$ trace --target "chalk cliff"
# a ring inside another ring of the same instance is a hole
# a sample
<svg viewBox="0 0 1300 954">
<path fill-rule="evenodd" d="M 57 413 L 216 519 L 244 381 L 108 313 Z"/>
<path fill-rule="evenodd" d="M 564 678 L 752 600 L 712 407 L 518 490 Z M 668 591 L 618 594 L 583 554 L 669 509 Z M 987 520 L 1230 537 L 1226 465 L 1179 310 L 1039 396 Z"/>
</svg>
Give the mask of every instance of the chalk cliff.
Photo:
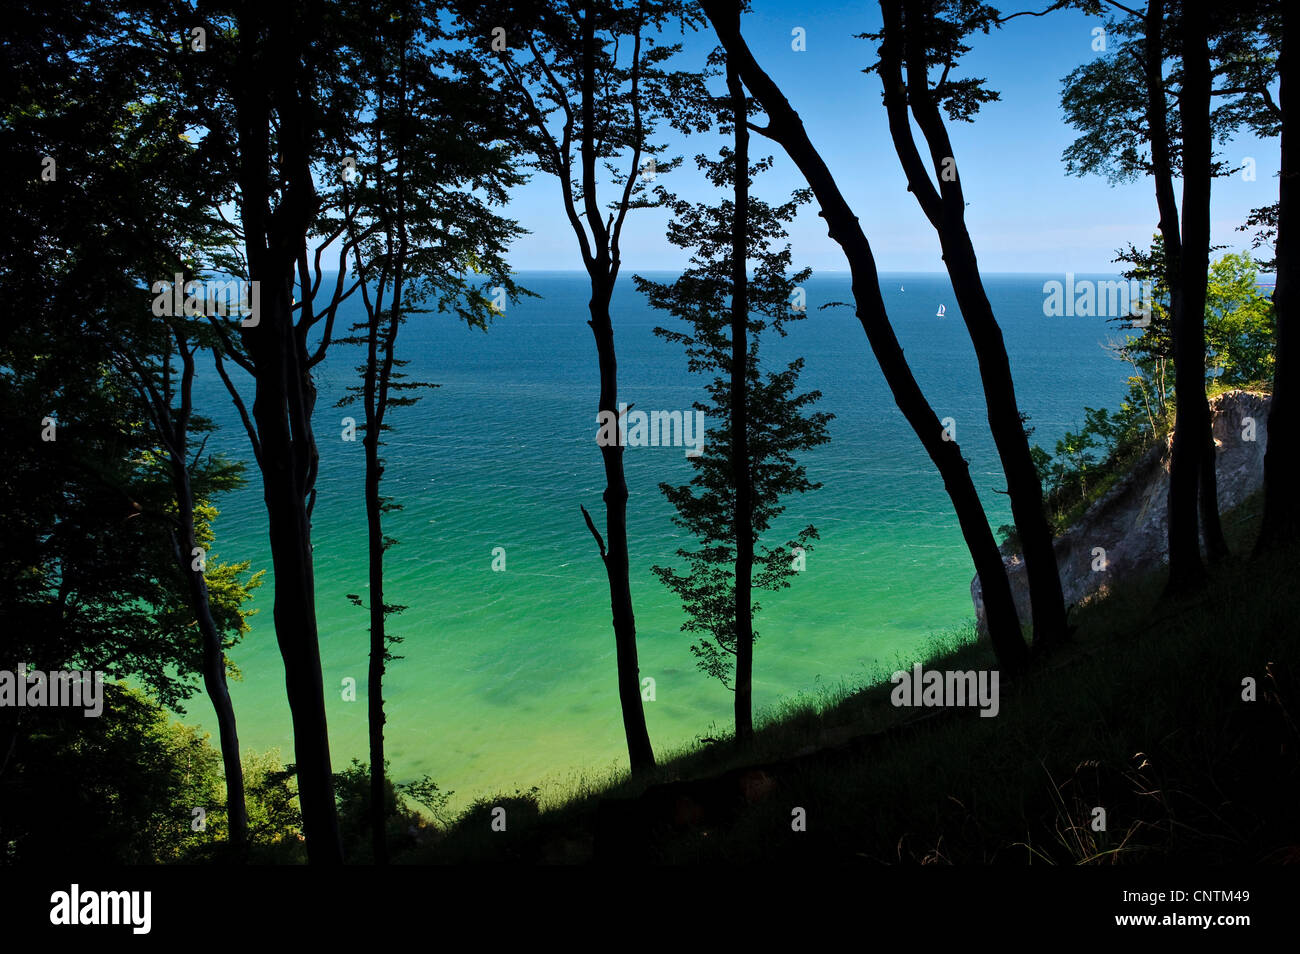
<svg viewBox="0 0 1300 954">
<path fill-rule="evenodd" d="M 1055 538 L 1054 547 L 1067 605 L 1082 604 L 1106 592 L 1111 583 L 1142 574 L 1167 561 L 1167 504 L 1170 447 L 1167 441 L 1153 447 L 1070 528 Z M 1226 392 L 1210 399 L 1216 451 L 1219 511 L 1223 512 L 1239 504 L 1261 487 L 1270 396 L 1238 390 Z M 1003 555 L 1021 622 L 1027 627 L 1031 621 L 1028 586 L 1022 555 L 1003 545 Z M 970 585 L 980 636 L 987 634 L 980 581 L 977 575 Z"/>
</svg>

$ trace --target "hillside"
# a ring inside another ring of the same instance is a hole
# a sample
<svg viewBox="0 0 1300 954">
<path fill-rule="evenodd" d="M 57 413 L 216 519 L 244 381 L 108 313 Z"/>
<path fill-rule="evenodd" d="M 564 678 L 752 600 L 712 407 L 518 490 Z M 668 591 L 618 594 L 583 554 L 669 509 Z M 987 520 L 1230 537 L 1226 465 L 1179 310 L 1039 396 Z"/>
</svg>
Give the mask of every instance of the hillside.
<svg viewBox="0 0 1300 954">
<path fill-rule="evenodd" d="M 1300 600 L 1293 582 L 1297 552 L 1247 556 L 1258 522 L 1256 497 L 1224 516 L 1234 557 L 1214 570 L 1212 584 L 1190 601 L 1163 603 L 1161 570 L 1119 586 L 1078 613 L 1073 643 L 1018 683 L 1003 680 L 998 717 L 981 719 L 973 709 L 908 710 L 891 706 L 889 683 L 862 689 L 819 711 L 805 707 L 786 712 L 761 729 L 754 751 L 742 759 L 722 740 L 665 759 L 651 785 L 623 781 L 539 811 L 528 793 L 485 800 L 406 860 L 449 863 L 473 857 L 514 863 L 643 860 L 669 862 L 816 859 L 881 863 L 1275 862 L 1300 860 L 1300 758 L 1297 632 Z M 968 635 L 939 644 L 925 668 L 959 670 L 992 667 L 992 655 Z M 506 808 L 507 832 L 491 831 L 491 808 Z M 806 813 L 806 831 L 791 830 L 795 808 Z M 1105 810 L 1105 831 L 1092 829 L 1097 807 Z M 1254 701 L 1243 700 L 1247 680 L 1253 680 Z"/>
</svg>

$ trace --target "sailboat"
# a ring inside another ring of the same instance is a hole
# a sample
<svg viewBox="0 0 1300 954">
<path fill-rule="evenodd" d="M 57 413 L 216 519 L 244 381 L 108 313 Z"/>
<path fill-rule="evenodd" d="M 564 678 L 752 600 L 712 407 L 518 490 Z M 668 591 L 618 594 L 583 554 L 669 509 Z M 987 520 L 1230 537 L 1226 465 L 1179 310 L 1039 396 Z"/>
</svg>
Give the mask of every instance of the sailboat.
<svg viewBox="0 0 1300 954">
<path fill-rule="evenodd" d="M 942 303 L 938 309 L 936 317 L 940 318 L 944 318 L 946 309 Z"/>
</svg>

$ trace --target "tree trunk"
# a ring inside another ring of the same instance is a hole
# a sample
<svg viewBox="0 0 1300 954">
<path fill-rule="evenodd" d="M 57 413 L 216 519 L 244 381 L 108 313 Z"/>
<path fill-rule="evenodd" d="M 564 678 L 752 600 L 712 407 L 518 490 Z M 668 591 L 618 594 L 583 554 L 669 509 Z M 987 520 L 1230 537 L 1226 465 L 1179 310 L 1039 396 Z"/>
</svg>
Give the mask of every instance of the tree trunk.
<svg viewBox="0 0 1300 954">
<path fill-rule="evenodd" d="M 606 477 L 606 488 L 603 495 L 606 511 L 606 534 L 608 549 L 603 557 L 609 583 L 615 638 L 618 688 L 632 774 L 639 775 L 653 771 L 655 762 L 646 724 L 641 694 L 635 623 L 631 594 L 627 530 L 627 506 L 628 494 L 622 458 L 624 449 L 620 441 L 600 448 Z M 609 304 L 612 287 L 593 274 L 593 294 L 589 304 L 590 322 L 597 348 L 600 371 L 599 411 L 617 416 L 617 366 Z"/>
<path fill-rule="evenodd" d="M 397 248 L 392 263 L 392 292 L 387 325 L 383 330 L 381 359 L 381 318 L 385 279 L 381 276 L 373 309 L 363 291 L 369 312 L 367 326 L 367 360 L 363 388 L 363 400 L 366 417 L 365 455 L 366 461 L 365 496 L 367 518 L 370 596 L 370 634 L 368 687 L 368 718 L 370 775 L 370 813 L 373 861 L 377 865 L 388 865 L 387 821 L 388 817 L 383 684 L 388 658 L 386 620 L 389 614 L 384 597 L 384 554 L 387 548 L 382 527 L 383 501 L 379 489 L 385 468 L 379 457 L 380 440 L 388 407 L 395 360 L 396 340 L 403 318 L 403 300 L 405 265 L 409 244 L 406 222 L 405 186 L 407 170 L 404 140 L 399 137 L 396 145 L 392 189 L 395 207 L 394 231 L 397 236 Z M 407 94 L 407 51 L 405 38 L 399 43 L 397 108 L 402 119 L 410 116 Z M 381 112 L 385 98 L 379 100 Z"/>
<path fill-rule="evenodd" d="M 1176 419 L 1170 465 L 1169 514 L 1170 571 L 1168 593 L 1187 592 L 1202 583 L 1205 576 L 1198 531 L 1198 489 L 1204 478 L 1203 466 L 1209 418 L 1205 389 L 1205 354 L 1204 313 L 1209 252 L 1210 208 L 1210 160 L 1211 144 L 1209 118 L 1210 80 L 1205 14 L 1198 4 L 1189 4 L 1182 15 L 1183 79 L 1179 108 L 1182 131 L 1183 200 L 1182 251 L 1179 275 L 1181 306 L 1173 316 L 1176 408 Z"/>
<path fill-rule="evenodd" d="M 370 769 L 370 818 L 372 830 L 373 862 L 378 865 L 388 864 L 386 832 L 386 769 L 384 727 L 386 720 L 384 711 L 383 686 L 386 658 L 386 641 L 383 564 L 384 550 L 379 485 L 383 470 L 378 458 L 379 422 L 370 415 L 365 438 L 366 469 L 365 480 L 365 500 L 367 520 L 369 567 L 369 603 L 370 633 L 368 687 L 367 691 Z"/>
<path fill-rule="evenodd" d="M 1257 549 L 1291 543 L 1300 535 L 1300 514 L 1296 490 L 1300 485 L 1296 449 L 1300 444 L 1293 404 L 1293 380 L 1296 355 L 1294 307 L 1295 273 L 1300 266 L 1293 220 L 1297 212 L 1294 135 L 1300 120 L 1300 93 L 1294 73 L 1297 50 L 1297 12 L 1294 5 L 1282 5 L 1283 36 L 1279 61 L 1281 125 L 1280 168 L 1275 288 L 1273 298 L 1276 320 L 1276 360 L 1264 464 L 1264 514 Z"/>
<path fill-rule="evenodd" d="M 982 285 L 970 239 L 963 223 L 958 233 L 942 243 L 960 309 L 966 321 L 976 353 L 984 385 L 989 425 L 1003 466 L 1012 513 L 1025 561 L 1033 624 L 1033 649 L 1036 654 L 1049 651 L 1066 637 L 1067 625 L 1063 593 L 1053 542 L 1053 532 L 1044 512 L 1041 482 L 1030 452 L 1015 394 L 1010 367 L 1003 338 Z"/>
<path fill-rule="evenodd" d="M 641 698 L 635 623 L 631 595 L 627 529 L 627 506 L 628 494 L 623 463 L 622 440 L 600 448 L 607 482 L 605 491 L 607 552 L 601 551 L 609 582 L 615 636 L 618 688 L 632 775 L 643 775 L 653 771 L 655 763 Z M 593 4 L 584 2 L 581 26 L 581 103 L 582 125 L 581 153 L 584 209 L 594 240 L 595 256 L 583 254 L 593 290 L 589 304 L 590 320 L 598 355 L 600 380 L 599 411 L 618 417 L 617 364 L 610 305 L 619 262 L 610 254 L 610 237 L 596 202 L 595 100 L 598 93 L 595 80 L 596 49 Z"/>
<path fill-rule="evenodd" d="M 887 34 L 881 51 L 882 73 L 891 135 L 912 191 L 940 238 L 943 256 L 978 362 L 990 426 L 1007 482 L 1007 490 L 1024 557 L 1032 611 L 1035 654 L 1046 651 L 1066 637 L 1067 625 L 1064 598 L 1053 543 L 1053 533 L 1044 512 L 1042 486 L 1031 453 L 1016 399 L 1013 379 L 1003 337 L 984 289 L 973 244 L 964 219 L 965 198 L 959 176 L 951 173 L 955 155 L 937 104 L 929 92 L 925 53 L 926 16 L 918 5 L 909 8 L 910 17 L 918 17 L 903 27 L 902 7 L 898 0 L 881 0 Z M 907 113 L 908 103 L 929 148 L 939 185 L 937 194 L 914 142 Z M 908 83 L 903 86 L 899 44 L 905 45 Z"/>
<path fill-rule="evenodd" d="M 229 837 L 232 847 L 241 851 L 247 846 L 248 826 L 244 780 L 234 711 L 228 688 L 222 640 L 212 614 L 204 573 L 192 568 L 192 555 L 196 546 L 193 493 L 184 458 L 185 440 L 178 440 L 172 445 L 180 450 L 171 456 L 171 468 L 178 509 L 181 537 L 177 557 L 181 571 L 186 577 L 190 600 L 201 634 L 203 646 L 203 675 L 205 688 L 216 714 L 225 780 Z"/>
<path fill-rule="evenodd" d="M 752 679 L 754 641 L 752 613 L 752 573 L 754 550 L 752 502 L 753 492 L 749 458 L 747 401 L 748 363 L 748 295 L 747 270 L 749 196 L 747 107 L 744 89 L 735 70 L 728 65 L 727 80 L 734 120 L 735 153 L 734 214 L 732 229 L 732 277 L 730 398 L 731 404 L 732 465 L 735 484 L 734 525 L 736 550 L 734 595 L 736 652 L 735 689 L 736 744 L 743 746 L 753 740 Z"/>
<path fill-rule="evenodd" d="M 286 417 L 286 392 L 292 389 L 274 352 L 259 362 L 253 413 L 261 443 L 263 483 L 274 574 L 274 617 L 277 639 L 285 667 L 286 688 L 292 716 L 299 796 L 309 859 L 312 863 L 341 863 L 342 857 L 334 795 L 314 598 L 314 580 L 308 515 L 297 473 L 301 454 L 292 437 L 290 421 Z M 292 355 L 293 335 L 287 324 L 287 300 L 281 297 L 282 334 L 278 343 L 284 356 Z M 262 323 L 274 329 L 275 317 L 263 315 Z"/>
<path fill-rule="evenodd" d="M 880 292 L 874 256 L 859 223 L 823 161 L 811 143 L 799 117 L 771 78 L 758 66 L 735 24 L 734 5 L 715 0 L 703 0 L 703 6 L 734 68 L 770 118 L 766 134 L 781 145 L 794 161 L 816 195 L 831 238 L 842 247 L 850 266 L 857 315 L 896 402 L 939 471 L 956 512 L 982 586 L 991 642 L 1003 668 L 1014 671 L 1024 666 L 1027 653 L 1008 579 L 999 549 L 957 442 L 945 440 L 943 427 L 918 386 L 890 324 Z"/>
<path fill-rule="evenodd" d="M 235 83 L 242 221 L 250 280 L 260 283 L 259 324 L 241 329 L 244 345 L 254 369 L 255 395 L 252 415 L 256 425 L 274 575 L 274 624 L 283 662 L 294 733 L 295 764 L 307 852 L 310 863 L 341 864 L 342 853 L 334 794 L 314 599 L 314 580 L 307 496 L 312 495 L 318 454 L 310 425 L 315 396 L 306 361 L 306 343 L 295 330 L 292 307 L 292 270 L 316 211 L 305 128 L 304 79 L 301 75 L 302 37 L 297 35 L 290 8 L 246 8 L 240 15 L 240 52 Z M 274 98 L 279 119 L 280 176 L 285 183 L 273 212 L 269 178 L 271 106 Z M 266 37 L 262 37 L 264 12 L 270 17 Z"/>
</svg>

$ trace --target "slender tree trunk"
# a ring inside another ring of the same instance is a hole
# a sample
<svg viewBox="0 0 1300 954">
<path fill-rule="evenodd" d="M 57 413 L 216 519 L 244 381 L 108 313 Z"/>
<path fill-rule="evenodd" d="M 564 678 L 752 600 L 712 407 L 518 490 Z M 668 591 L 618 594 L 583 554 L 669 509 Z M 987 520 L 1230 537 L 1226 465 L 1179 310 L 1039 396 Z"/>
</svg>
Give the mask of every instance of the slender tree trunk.
<svg viewBox="0 0 1300 954">
<path fill-rule="evenodd" d="M 1002 557 L 957 442 L 944 439 L 944 428 L 917 384 L 890 323 L 879 288 L 879 279 L 872 251 L 857 219 L 807 135 L 800 118 L 768 75 L 758 66 L 736 25 L 735 4 L 714 0 L 703 0 L 702 4 L 733 66 L 769 117 L 766 135 L 782 145 L 800 170 L 816 195 L 831 238 L 842 247 L 850 266 L 857 314 L 896 402 L 939 471 L 953 505 L 982 586 L 991 642 L 1002 666 L 1010 671 L 1022 668 L 1028 655 Z"/>
<path fill-rule="evenodd" d="M 1168 108 L 1163 75 L 1165 45 L 1163 0 L 1151 0 L 1145 14 L 1145 43 L 1146 105 L 1155 192 L 1165 252 L 1165 279 L 1170 298 L 1170 322 L 1175 351 L 1176 422 L 1184 420 L 1177 396 L 1180 380 L 1177 350 L 1182 336 L 1185 309 L 1183 275 L 1184 244 L 1173 174 L 1171 140 L 1167 119 Z M 1200 488 L 1207 484 L 1203 448 L 1179 444 L 1177 425 L 1173 441 L 1178 449 L 1171 461 L 1169 532 L 1171 584 L 1179 588 L 1192 585 L 1203 576 L 1198 527 L 1204 523 L 1206 496 Z M 1191 386 L 1204 397 L 1204 353 L 1193 359 L 1193 366 L 1200 369 L 1200 378 Z M 1208 412 L 1205 416 L 1206 440 L 1210 440 Z M 1215 522 L 1206 526 L 1217 525 L 1217 500 L 1214 509 Z M 1165 391 L 1162 364 L 1161 395 Z M 1218 484 L 1211 474 L 1211 486 Z M 1194 451 L 1195 462 L 1187 455 Z"/>
<path fill-rule="evenodd" d="M 280 323 L 283 333 L 258 365 L 253 413 L 262 449 L 262 470 L 274 575 L 274 617 L 277 639 L 285 667 L 286 687 L 294 728 L 295 756 L 301 808 L 309 858 L 312 863 L 339 863 L 342 859 L 334 795 L 314 599 L 314 580 L 309 518 L 298 471 L 302 450 L 293 439 L 293 424 L 302 425 L 307 418 L 300 412 L 286 419 L 286 392 L 302 388 L 287 380 L 280 359 L 292 355 L 293 335 L 288 325 L 287 297 L 281 292 L 279 307 L 261 318 L 269 331 Z M 280 312 L 283 320 L 275 322 L 274 311 Z"/>
<path fill-rule="evenodd" d="M 727 80 L 734 119 L 735 156 L 734 215 L 732 230 L 732 277 L 730 398 L 731 404 L 732 466 L 735 484 L 734 528 L 736 549 L 734 594 L 736 651 L 735 694 L 736 743 L 742 746 L 751 742 L 753 734 L 752 705 L 752 675 L 754 642 L 752 612 L 752 572 L 754 553 L 752 501 L 753 493 L 748 441 L 748 340 L 747 336 L 748 302 L 747 262 L 749 201 L 747 108 L 744 89 L 735 70 L 728 65 Z"/>
<path fill-rule="evenodd" d="M 389 403 L 395 358 L 396 340 L 403 318 L 404 273 L 409 244 L 406 222 L 405 190 L 407 170 L 404 138 L 397 138 L 392 186 L 396 216 L 388 240 L 389 264 L 383 268 L 367 329 L 367 359 L 363 393 L 366 421 L 365 455 L 366 459 L 365 498 L 367 515 L 370 595 L 370 633 L 368 687 L 368 719 L 370 770 L 370 812 L 373 860 L 376 865 L 388 865 L 387 821 L 388 815 L 383 684 L 388 657 L 386 620 L 389 613 L 384 596 L 384 555 L 386 548 L 382 525 L 383 503 L 379 488 L 385 468 L 379 456 L 380 440 Z M 401 38 L 398 49 L 397 113 L 408 119 L 406 37 Z M 392 271 L 392 292 L 387 325 L 380 329 L 384 288 L 389 267 Z M 383 114 L 386 100 L 381 91 L 378 110 Z M 392 244 L 393 232 L 398 237 L 395 253 Z M 381 132 L 379 148 L 383 148 Z"/>
<path fill-rule="evenodd" d="M 1022 548 L 1030 594 L 1035 654 L 1049 651 L 1066 637 L 1067 629 L 1064 596 L 1055 554 L 1052 529 L 1044 512 L 1041 482 L 1032 458 L 1013 387 L 1012 376 L 1003 338 L 980 280 L 973 250 L 963 224 L 951 242 L 943 241 L 949 273 L 975 349 L 984 385 L 989 425 L 1002 462 L 1013 518 Z"/>
<path fill-rule="evenodd" d="M 337 864 L 343 861 L 334 794 L 314 598 L 314 581 L 308 497 L 314 493 L 317 453 L 310 423 L 316 395 L 306 366 L 305 343 L 295 331 L 292 307 L 292 270 L 315 212 L 302 98 L 305 81 L 300 75 L 301 38 L 296 38 L 291 9 L 286 6 L 269 8 L 269 29 L 263 37 L 262 8 L 248 7 L 240 15 L 241 38 L 236 93 L 241 208 L 250 280 L 260 283 L 259 324 L 242 329 L 244 347 L 254 367 L 255 393 L 252 415 L 256 425 L 274 575 L 274 618 L 277 640 L 285 668 L 286 690 L 293 723 L 296 771 L 307 852 L 310 863 Z M 280 130 L 278 146 L 285 187 L 272 213 L 269 173 L 271 147 L 269 135 L 272 99 L 276 101 Z"/>
<path fill-rule="evenodd" d="M 604 494 L 608 551 L 601 550 L 609 582 L 615 637 L 618 688 L 632 775 L 645 775 L 654 769 L 655 763 L 642 704 L 635 623 L 631 594 L 627 528 L 628 493 L 623 462 L 622 440 L 600 448 L 607 482 Z M 585 213 L 594 239 L 595 256 L 584 256 L 591 282 L 590 320 L 598 355 L 600 380 L 599 411 L 618 417 L 617 362 L 610 307 L 619 262 L 610 255 L 610 236 L 595 200 L 596 189 L 595 102 L 598 93 L 595 80 L 596 48 L 594 14 L 591 3 L 584 3 L 581 25 L 581 106 L 582 126 L 581 155 Z"/>
<path fill-rule="evenodd" d="M 1279 61 L 1281 132 L 1278 226 L 1276 245 L 1276 283 L 1273 297 L 1277 334 L 1275 369 L 1264 463 L 1264 514 L 1257 549 L 1291 543 L 1300 537 L 1300 511 L 1296 490 L 1300 485 L 1296 449 L 1300 444 L 1293 404 L 1293 382 L 1296 357 L 1295 302 L 1295 278 L 1300 262 L 1294 223 L 1297 207 L 1294 135 L 1300 123 L 1300 93 L 1295 74 L 1295 62 L 1298 55 L 1297 21 L 1300 17 L 1294 5 L 1282 5 L 1283 36 Z"/>
<path fill-rule="evenodd" d="M 385 468 L 379 456 L 380 439 L 388 406 L 395 355 L 396 336 L 401 325 L 404 272 L 402 264 L 408 247 L 405 230 L 404 205 L 399 185 L 397 227 L 400 238 L 387 326 L 383 330 L 381 354 L 382 279 L 367 331 L 367 359 L 363 395 L 366 417 L 365 455 L 366 465 L 365 488 L 369 561 L 370 631 L 368 684 L 368 714 L 372 843 L 374 863 L 382 866 L 389 861 L 386 829 L 388 816 L 383 683 L 386 672 L 388 638 L 386 624 L 388 613 L 384 593 L 384 555 L 387 546 L 382 527 L 383 502 L 380 487 Z M 401 174 L 400 148 L 398 169 Z"/>
<path fill-rule="evenodd" d="M 1169 291 L 1171 324 L 1176 324 L 1181 310 L 1182 293 L 1180 268 L 1183 251 L 1178 205 L 1174 185 L 1171 151 L 1171 138 L 1167 121 L 1168 107 L 1163 78 L 1164 41 L 1163 0 L 1150 0 L 1144 20 L 1145 28 L 1144 66 L 1146 110 L 1152 159 L 1153 181 L 1165 256 L 1165 282 Z M 1165 394 L 1163 361 L 1161 367 L 1161 394 Z"/>
<path fill-rule="evenodd" d="M 383 684 L 386 658 L 386 633 L 383 561 L 384 557 L 381 504 L 379 489 L 383 469 L 378 458 L 378 439 L 380 423 L 372 412 L 368 416 L 365 443 L 366 466 L 365 487 L 369 565 L 369 601 L 370 635 L 368 680 L 368 714 L 372 843 L 374 864 L 381 865 L 388 864 L 386 832 L 386 781 Z M 368 376 L 367 388 L 373 390 L 373 373 Z M 373 335 L 372 331 L 372 352 L 370 368 L 373 368 Z"/>
<path fill-rule="evenodd" d="M 937 104 L 929 92 L 925 56 L 927 15 L 919 3 L 910 7 L 905 29 L 900 0 L 881 0 L 887 34 L 880 54 L 891 135 L 912 191 L 940 237 L 943 256 L 978 361 L 990 429 L 1002 463 L 1013 516 L 1025 560 L 1033 621 L 1034 651 L 1041 654 L 1066 637 L 1067 625 L 1064 598 L 1053 542 L 1053 532 L 1044 512 L 1041 482 L 1031 454 L 1015 393 L 1014 382 L 1003 337 L 982 283 L 975 251 L 964 217 L 964 192 L 954 164 L 954 152 Z M 940 189 L 935 190 L 914 141 L 907 113 L 908 103 L 929 148 Z M 899 53 L 906 48 L 908 82 L 904 87 Z"/>
<path fill-rule="evenodd" d="M 174 532 L 172 538 L 178 568 L 186 582 L 189 602 L 199 629 L 202 645 L 202 670 L 205 687 L 217 718 L 224 773 L 230 844 L 239 852 L 247 847 L 248 819 L 240 748 L 234 711 L 228 688 L 222 639 L 213 615 L 204 571 L 193 567 L 197 546 L 194 491 L 186 462 L 192 409 L 192 388 L 195 371 L 194 352 L 179 332 L 173 329 L 182 363 L 179 388 L 180 410 L 173 418 L 169 377 L 165 372 L 162 393 L 157 392 L 147 383 L 147 372 L 135 364 L 146 394 L 152 396 L 154 422 L 169 459 L 172 487 L 177 506 L 178 537 Z M 168 354 L 165 367 L 171 366 Z"/>
<path fill-rule="evenodd" d="M 385 726 L 383 683 L 386 667 L 386 618 L 383 580 L 384 556 L 380 486 L 383 469 L 379 459 L 379 445 L 384 407 L 380 392 L 388 390 L 381 384 L 391 367 L 391 349 L 381 371 L 379 353 L 380 328 L 386 269 L 381 269 L 375 303 L 371 306 L 364 290 L 362 294 L 369 312 L 366 333 L 367 350 L 362 392 L 366 429 L 363 445 L 365 461 L 364 495 L 367 523 L 369 606 L 369 633 L 367 699 L 370 804 L 369 809 L 373 863 L 380 866 L 388 863 L 387 845 Z M 401 147 L 399 142 L 396 176 L 398 180 L 397 203 L 401 206 Z M 383 115 L 386 104 L 381 82 L 377 113 Z M 367 280 L 358 250 L 358 272 L 363 283 Z M 389 317 L 395 324 L 399 318 L 395 300 Z M 382 168 L 377 184 L 381 191 L 385 188 Z M 383 151 L 382 136 L 378 148 Z"/>
<path fill-rule="evenodd" d="M 388 864 L 386 787 L 385 722 L 383 682 L 386 669 L 387 643 L 384 586 L 384 542 L 380 485 L 384 468 L 379 458 L 379 440 L 383 422 L 383 408 L 387 390 L 378 379 L 386 381 L 391 369 L 391 339 L 382 369 L 379 365 L 379 321 L 383 293 L 382 286 L 367 328 L 367 358 L 363 390 L 363 401 L 366 415 L 364 496 L 366 509 L 369 595 L 369 636 L 367 704 L 369 754 L 370 814 L 373 863 L 380 866 Z M 398 304 L 395 298 L 392 307 L 392 322 L 396 325 Z"/>
<path fill-rule="evenodd" d="M 213 616 L 204 572 L 192 568 L 192 555 L 196 545 L 193 492 L 184 459 L 185 440 L 181 439 L 173 444 L 181 450 L 171 457 L 172 478 L 177 501 L 180 527 L 180 544 L 177 555 L 180 568 L 186 578 L 190 601 L 202 637 L 204 686 L 216 714 L 224 771 L 230 844 L 239 851 L 247 846 L 248 820 L 245 798 L 245 789 L 235 715 L 228 688 L 222 640 Z"/>
<path fill-rule="evenodd" d="M 647 773 L 656 766 L 645 720 L 641 694 L 635 621 L 631 595 L 627 529 L 627 506 L 628 494 L 623 463 L 623 446 L 619 442 L 600 447 L 607 482 L 603 497 L 606 509 L 606 533 L 608 549 L 603 558 L 609 583 L 615 638 L 618 688 L 631 768 L 634 775 Z M 590 323 L 596 343 L 600 370 L 600 388 L 599 411 L 617 415 L 617 365 L 609 303 L 611 288 L 593 275 L 593 294 L 589 305 Z"/>
<path fill-rule="evenodd" d="M 1204 478 L 1203 463 L 1209 419 L 1205 388 L 1205 356 L 1204 313 L 1209 251 L 1211 142 L 1209 120 L 1210 74 L 1204 9 L 1191 3 L 1182 11 L 1183 79 L 1179 110 L 1182 128 L 1183 216 L 1182 235 L 1183 243 L 1179 276 L 1181 306 L 1173 317 L 1176 408 L 1176 420 L 1171 457 L 1169 503 L 1170 593 L 1186 592 L 1199 585 L 1205 577 L 1198 531 L 1198 489 Z"/>
</svg>

